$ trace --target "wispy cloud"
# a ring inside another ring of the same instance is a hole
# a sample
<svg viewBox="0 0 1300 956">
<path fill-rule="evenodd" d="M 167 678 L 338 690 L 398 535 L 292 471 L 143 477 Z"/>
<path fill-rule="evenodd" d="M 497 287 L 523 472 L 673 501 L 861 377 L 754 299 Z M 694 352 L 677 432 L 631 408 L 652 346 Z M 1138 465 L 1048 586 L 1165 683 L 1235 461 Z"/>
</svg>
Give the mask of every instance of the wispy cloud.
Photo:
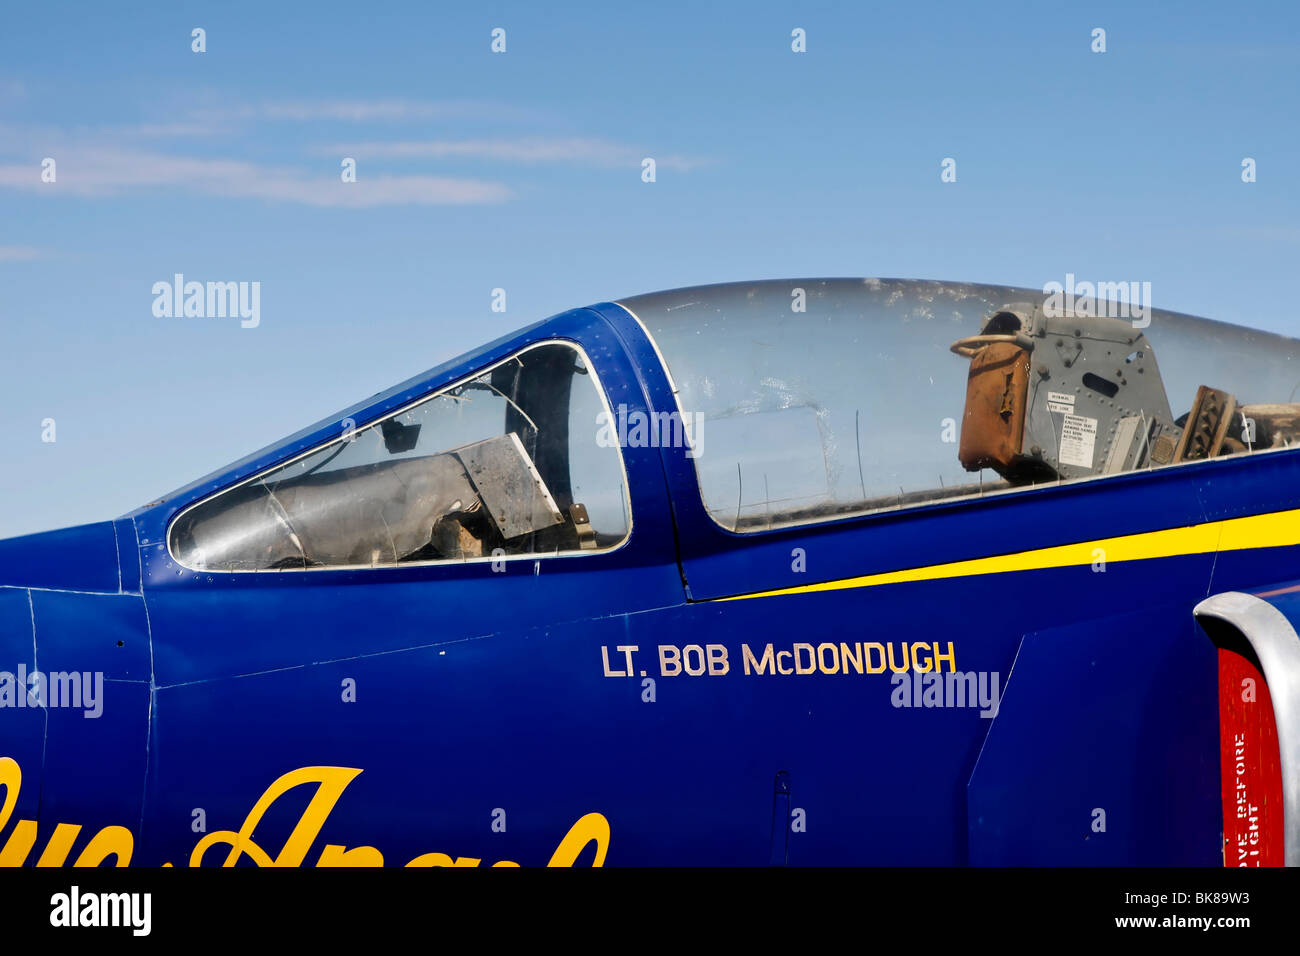
<svg viewBox="0 0 1300 956">
<path fill-rule="evenodd" d="M 499 203 L 515 196 L 501 176 L 464 176 L 464 163 L 619 168 L 637 168 L 648 155 L 662 168 L 686 171 L 709 162 L 598 137 L 538 135 L 378 140 L 368 135 L 346 145 L 315 146 L 302 143 L 306 134 L 299 131 L 272 133 L 263 126 L 321 121 L 337 136 L 339 124 L 402 124 L 423 129 L 434 118 L 501 119 L 501 107 L 468 101 L 425 102 L 400 99 L 338 99 L 177 107 L 155 122 L 141 121 L 98 127 L 22 126 L 0 124 L 0 189 L 17 189 L 50 196 L 107 197 L 166 189 L 204 195 L 296 203 L 324 207 L 361 208 L 377 206 Z M 343 157 L 364 158 L 368 162 L 355 182 L 341 182 L 338 163 Z M 54 183 L 42 182 L 41 159 L 52 156 L 58 164 Z M 242 157 L 263 155 L 269 147 L 294 159 L 253 160 Z M 435 167 L 459 162 L 455 175 L 444 175 Z M 385 159 L 403 165 L 399 171 L 378 168 Z M 330 157 L 329 161 L 300 162 L 304 149 L 310 157 Z"/>
<path fill-rule="evenodd" d="M 229 131 L 219 125 L 195 120 L 188 122 L 154 123 L 143 123 L 116 128 L 112 131 L 124 137 L 152 139 L 188 138 L 220 135 Z"/>
<path fill-rule="evenodd" d="M 320 119 L 356 122 L 381 121 L 389 122 L 450 116 L 462 114 L 466 108 L 464 104 L 415 102 L 400 100 L 342 100 L 334 101 L 266 103 L 258 108 L 261 115 L 269 119 L 308 121 Z"/>
<path fill-rule="evenodd" d="M 33 247 L 8 245 L 0 245 L 0 262 L 9 261 L 29 261 L 39 258 L 40 252 Z"/>
<path fill-rule="evenodd" d="M 296 122 L 307 123 L 317 121 L 361 123 L 395 123 L 455 118 L 501 121 L 514 121 L 538 118 L 536 113 L 513 106 L 468 100 L 420 101 L 390 99 L 346 99 L 299 101 L 273 101 L 251 104 L 204 106 L 187 110 L 185 116 L 189 120 L 214 126 L 263 121 Z"/>
<path fill-rule="evenodd" d="M 478 179 L 420 175 L 382 175 L 361 178 L 355 183 L 343 183 L 337 173 L 322 175 L 293 168 L 259 165 L 245 161 L 174 156 L 155 151 L 93 147 L 62 151 L 58 157 L 56 183 L 41 182 L 39 164 L 0 164 L 0 187 L 17 188 L 50 195 L 113 196 L 149 188 L 180 188 L 207 195 L 293 202 L 317 206 L 355 208 L 402 204 L 461 204 L 501 202 L 512 194 L 504 184 Z"/>
<path fill-rule="evenodd" d="M 559 163 L 613 167 L 637 165 L 647 156 L 655 158 L 657 166 L 684 171 L 706 164 L 706 160 L 689 158 L 673 154 L 658 155 L 653 149 L 640 149 L 601 138 L 561 137 L 506 138 L 389 142 L 358 142 L 320 147 L 314 151 L 325 154 L 356 157 L 401 159 L 422 158 L 441 159 L 448 158 L 475 159 L 526 164 Z"/>
</svg>

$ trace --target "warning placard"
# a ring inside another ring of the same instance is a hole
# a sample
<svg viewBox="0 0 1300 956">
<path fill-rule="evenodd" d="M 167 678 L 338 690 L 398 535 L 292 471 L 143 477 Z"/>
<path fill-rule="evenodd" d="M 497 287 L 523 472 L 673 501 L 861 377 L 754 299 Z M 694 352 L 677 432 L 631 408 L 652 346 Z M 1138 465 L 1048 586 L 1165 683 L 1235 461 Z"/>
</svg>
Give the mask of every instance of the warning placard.
<svg viewBox="0 0 1300 956">
<path fill-rule="evenodd" d="M 1097 431 L 1097 419 L 1069 414 L 1064 414 L 1062 427 L 1059 459 L 1062 464 L 1071 465 L 1091 469 L 1093 465 L 1095 444 Z"/>
<path fill-rule="evenodd" d="M 1069 414 L 1073 414 L 1075 405 L 1075 398 L 1073 394 L 1050 391 L 1047 394 L 1047 406 L 1050 412 Z"/>
</svg>

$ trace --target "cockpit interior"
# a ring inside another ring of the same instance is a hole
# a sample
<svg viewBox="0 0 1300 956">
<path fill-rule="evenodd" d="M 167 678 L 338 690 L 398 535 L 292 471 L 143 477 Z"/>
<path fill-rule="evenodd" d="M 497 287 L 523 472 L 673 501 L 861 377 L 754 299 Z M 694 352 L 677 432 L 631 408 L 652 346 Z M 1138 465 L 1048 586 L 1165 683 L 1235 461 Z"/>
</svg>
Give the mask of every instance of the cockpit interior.
<svg viewBox="0 0 1300 956">
<path fill-rule="evenodd" d="M 950 351 L 970 360 L 958 458 L 967 471 L 991 468 L 1013 485 L 1114 473 L 1293 445 L 1300 437 L 1300 404 L 1241 404 L 1227 391 L 1203 383 L 1191 398 L 1188 410 L 1174 418 L 1153 347 L 1133 322 L 1107 316 L 1047 314 L 1041 305 L 1024 303 L 1003 307 L 988 318 L 979 334 L 954 341 Z"/>
</svg>

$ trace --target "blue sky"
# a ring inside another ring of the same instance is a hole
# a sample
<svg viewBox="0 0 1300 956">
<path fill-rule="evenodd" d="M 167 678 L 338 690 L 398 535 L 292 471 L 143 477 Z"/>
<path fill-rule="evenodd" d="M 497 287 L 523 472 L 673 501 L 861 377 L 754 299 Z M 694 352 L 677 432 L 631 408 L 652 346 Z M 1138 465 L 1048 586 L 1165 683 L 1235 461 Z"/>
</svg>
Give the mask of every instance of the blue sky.
<svg viewBox="0 0 1300 956">
<path fill-rule="evenodd" d="M 0 36 L 0 494 L 0 537 L 114 516 L 368 395 L 489 339 L 569 307 L 680 285 L 754 278 L 855 275 L 942 278 L 1039 287 L 1070 272 L 1087 279 L 1151 281 L 1154 305 L 1300 336 L 1291 288 L 1299 253 L 1300 15 L 1294 3 L 1212 4 L 592 4 L 216 3 L 9 4 Z M 151 287 L 178 272 L 190 279 L 261 282 L 261 325 L 245 330 L 237 320 L 155 318 Z M 357 159 L 357 183 L 340 183 L 342 157 Z M 939 181 L 944 157 L 957 160 L 957 183 Z M 1258 182 L 1241 182 L 1242 158 L 1256 159 Z M 644 156 L 657 159 L 657 182 L 641 182 Z M 39 181 L 43 157 L 56 159 L 56 182 Z M 506 53 L 491 53 L 491 30 L 506 29 Z M 491 290 L 507 290 L 507 312 L 491 311 Z M 206 30 L 206 53 L 191 52 L 192 28 Z M 806 30 L 807 53 L 791 52 L 793 28 Z M 1106 29 L 1106 53 L 1091 52 L 1093 28 Z M 45 418 L 56 420 L 56 442 L 41 441 Z"/>
</svg>

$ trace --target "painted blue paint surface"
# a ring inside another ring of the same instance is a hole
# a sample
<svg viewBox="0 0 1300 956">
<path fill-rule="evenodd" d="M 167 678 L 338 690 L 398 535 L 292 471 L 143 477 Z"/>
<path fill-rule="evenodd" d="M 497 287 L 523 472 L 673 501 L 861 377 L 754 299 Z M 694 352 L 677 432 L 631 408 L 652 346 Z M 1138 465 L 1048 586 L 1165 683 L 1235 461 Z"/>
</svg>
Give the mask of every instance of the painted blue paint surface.
<svg viewBox="0 0 1300 956">
<path fill-rule="evenodd" d="M 8 756 L 19 764 L 26 782 L 19 792 L 14 812 L 14 819 L 34 819 L 38 814 L 40 795 L 39 781 L 44 760 L 46 712 L 38 707 L 29 707 L 28 688 L 18 681 L 19 668 L 31 673 L 37 669 L 30 596 L 26 589 L 0 586 L 0 661 L 0 671 L 13 676 L 8 689 L 9 705 L 0 711 L 0 729 L 3 733 L 3 756 Z M 5 694 L 4 677 L 0 675 L 0 694 Z"/>
<path fill-rule="evenodd" d="M 1218 708 L 1189 708 L 1187 701 L 1214 701 L 1217 687 L 1217 652 L 1193 621 L 1174 607 L 1156 607 L 1135 613 L 1071 624 L 1026 635 L 1017 655 L 1013 673 L 969 784 L 970 862 L 981 865 L 1054 865 L 1064 860 L 1083 865 L 1221 865 Z M 1180 828 L 1167 826 L 1168 819 L 1180 820 Z"/>
</svg>

